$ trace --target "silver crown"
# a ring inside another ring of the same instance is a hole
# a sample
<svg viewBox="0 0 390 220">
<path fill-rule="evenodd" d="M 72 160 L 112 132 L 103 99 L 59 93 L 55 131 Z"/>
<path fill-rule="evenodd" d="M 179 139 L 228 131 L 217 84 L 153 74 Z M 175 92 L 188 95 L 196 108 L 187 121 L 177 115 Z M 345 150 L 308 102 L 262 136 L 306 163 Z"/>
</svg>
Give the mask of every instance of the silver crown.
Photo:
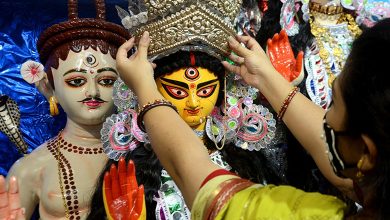
<svg viewBox="0 0 390 220">
<path fill-rule="evenodd" d="M 182 0 L 148 0 L 136 2 L 129 0 L 129 12 L 121 8 L 117 7 L 118 13 L 125 28 L 129 30 L 132 35 L 138 39 L 144 31 L 149 31 L 151 39 L 149 50 L 149 56 L 155 58 L 165 56 L 180 50 L 202 51 L 221 59 L 224 56 L 229 54 L 229 49 L 227 43 L 227 38 L 236 34 L 234 27 L 236 19 L 241 7 L 242 0 L 192 0 L 188 1 Z"/>
</svg>

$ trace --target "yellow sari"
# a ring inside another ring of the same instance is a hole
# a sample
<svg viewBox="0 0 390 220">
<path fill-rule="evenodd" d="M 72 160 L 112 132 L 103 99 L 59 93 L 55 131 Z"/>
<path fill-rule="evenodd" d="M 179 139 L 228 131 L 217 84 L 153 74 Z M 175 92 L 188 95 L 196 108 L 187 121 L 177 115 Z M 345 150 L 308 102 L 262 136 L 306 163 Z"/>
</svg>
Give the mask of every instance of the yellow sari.
<svg viewBox="0 0 390 220">
<path fill-rule="evenodd" d="M 332 220 L 343 219 L 346 206 L 342 201 L 333 196 L 323 195 L 319 193 L 308 193 L 290 186 L 279 186 L 269 185 L 265 186 L 258 184 L 254 184 L 248 181 L 233 175 L 222 175 L 213 178 L 206 183 L 200 190 L 197 195 L 191 211 L 193 220 L 205 220 L 209 219 L 226 220 L 237 220 L 241 219 L 250 220 L 295 220 L 307 220 L 311 219 L 320 220 Z"/>
</svg>

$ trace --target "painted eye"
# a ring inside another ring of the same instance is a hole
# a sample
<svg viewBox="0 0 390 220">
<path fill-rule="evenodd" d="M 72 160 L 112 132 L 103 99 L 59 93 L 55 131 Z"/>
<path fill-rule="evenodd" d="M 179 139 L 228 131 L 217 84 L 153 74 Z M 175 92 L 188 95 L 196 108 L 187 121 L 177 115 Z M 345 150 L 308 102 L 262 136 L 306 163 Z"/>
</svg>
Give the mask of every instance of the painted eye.
<svg viewBox="0 0 390 220">
<path fill-rule="evenodd" d="M 99 80 L 98 83 L 103 86 L 106 87 L 112 87 L 116 80 L 115 78 L 103 78 Z"/>
<path fill-rule="evenodd" d="M 191 81 L 193 81 L 199 78 L 199 73 L 197 69 L 192 67 L 190 67 L 186 69 L 185 73 L 185 77 Z"/>
<path fill-rule="evenodd" d="M 85 65 L 89 67 L 96 67 L 99 63 L 96 58 L 93 54 L 89 54 L 87 57 L 86 56 L 83 62 L 84 64 Z"/>
<path fill-rule="evenodd" d="M 177 99 L 182 99 L 188 96 L 188 93 L 183 89 L 176 87 L 165 85 L 163 85 L 164 88 L 171 97 Z"/>
<path fill-rule="evenodd" d="M 200 98 L 201 97 L 205 98 L 211 96 L 215 90 L 216 85 L 212 85 L 207 87 L 206 87 L 199 90 L 198 90 L 197 94 Z"/>
<path fill-rule="evenodd" d="M 96 62 L 96 58 L 92 55 L 90 55 L 86 57 L 86 62 L 91 65 L 92 65 Z"/>
<path fill-rule="evenodd" d="M 74 87 L 80 87 L 84 85 L 87 81 L 85 78 L 80 77 L 77 77 L 75 78 L 68 79 L 65 81 L 69 86 Z"/>
</svg>

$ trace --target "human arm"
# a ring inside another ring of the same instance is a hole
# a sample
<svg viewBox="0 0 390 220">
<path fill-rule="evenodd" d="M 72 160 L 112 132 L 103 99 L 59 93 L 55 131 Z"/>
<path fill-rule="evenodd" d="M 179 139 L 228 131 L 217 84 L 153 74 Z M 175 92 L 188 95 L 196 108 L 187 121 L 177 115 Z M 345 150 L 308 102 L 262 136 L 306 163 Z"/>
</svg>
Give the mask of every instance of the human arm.
<svg viewBox="0 0 390 220">
<path fill-rule="evenodd" d="M 247 83 L 259 89 L 276 111 L 280 110 L 285 99 L 294 87 L 282 77 L 275 69 L 267 56 L 257 42 L 251 37 L 241 36 L 236 39 L 230 39 L 229 44 L 232 49 L 239 56 L 233 55 L 229 57 L 239 65 L 235 66 L 223 61 L 224 66 L 230 71 L 241 75 Z M 323 174 L 329 181 L 345 193 L 351 195 L 352 181 L 348 179 L 342 179 L 335 174 L 331 166 L 327 156 L 324 142 L 321 138 L 322 130 L 322 119 L 326 111 L 313 103 L 299 92 L 294 97 L 289 105 L 283 118 L 283 120 L 289 129 L 312 157 Z M 277 46 L 280 39 L 273 38 L 274 39 L 267 44 Z M 239 42 L 244 43 L 248 48 L 243 47 Z"/>
<path fill-rule="evenodd" d="M 220 168 L 210 161 L 207 151 L 203 144 L 190 128 L 173 109 L 165 106 L 161 106 L 150 110 L 145 114 L 143 120 L 154 151 L 157 155 L 161 163 L 171 176 L 182 192 L 188 206 L 191 207 L 194 199 L 202 182 L 210 172 Z M 139 105 L 142 106 L 157 99 L 163 99 L 162 95 L 158 92 L 153 76 L 153 70 L 152 66 L 147 60 L 147 49 L 150 41 L 149 37 L 144 35 L 140 41 L 137 52 L 129 58 L 127 58 L 127 53 L 134 45 L 134 39 L 129 40 L 118 49 L 117 58 L 117 68 L 123 81 L 133 90 L 138 97 Z"/>
</svg>

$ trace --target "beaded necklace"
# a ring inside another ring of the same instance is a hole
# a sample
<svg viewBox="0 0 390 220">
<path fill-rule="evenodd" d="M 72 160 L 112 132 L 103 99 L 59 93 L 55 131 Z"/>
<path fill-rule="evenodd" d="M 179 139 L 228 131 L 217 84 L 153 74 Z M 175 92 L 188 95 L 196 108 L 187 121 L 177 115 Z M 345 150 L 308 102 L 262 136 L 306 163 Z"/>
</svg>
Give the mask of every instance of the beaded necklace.
<svg viewBox="0 0 390 220">
<path fill-rule="evenodd" d="M 78 220 L 81 219 L 79 208 L 79 200 L 75 182 L 74 177 L 74 173 L 71 166 L 69 161 L 61 152 L 61 148 L 71 153 L 86 154 L 99 154 L 103 153 L 103 148 L 97 148 L 79 147 L 65 141 L 62 137 L 62 131 L 57 136 L 57 137 L 49 141 L 47 147 L 50 152 L 55 158 L 57 162 L 59 183 L 60 187 L 63 204 L 65 211 L 65 218 L 70 220 L 74 219 Z"/>
</svg>

